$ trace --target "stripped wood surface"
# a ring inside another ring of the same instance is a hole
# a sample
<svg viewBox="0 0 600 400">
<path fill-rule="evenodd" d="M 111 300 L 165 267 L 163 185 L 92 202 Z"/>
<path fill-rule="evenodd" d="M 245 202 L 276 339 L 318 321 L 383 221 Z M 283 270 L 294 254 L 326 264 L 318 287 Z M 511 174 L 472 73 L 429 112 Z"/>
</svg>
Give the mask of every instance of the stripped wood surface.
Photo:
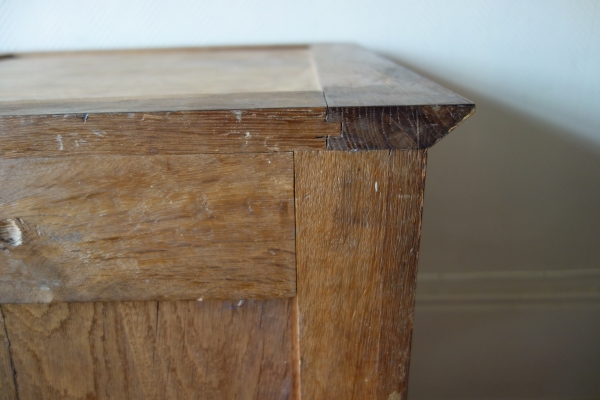
<svg viewBox="0 0 600 400">
<path fill-rule="evenodd" d="M 126 157 L 110 156 L 0 160 L 0 220 L 5 228 L 0 229 L 0 303 L 12 303 L 79 301 L 124 301 L 211 298 L 229 299 L 291 297 L 296 290 L 293 185 L 293 159 L 291 153 L 261 154 Z"/>
<path fill-rule="evenodd" d="M 291 399 L 293 384 L 293 371 L 290 335 L 290 299 L 264 301 L 239 301 L 100 303 L 57 304 L 51 305 L 3 305 L 17 382 L 19 399 L 237 399 Z M 0 395 L 8 399 L 18 398 L 6 391 Z"/>
<path fill-rule="evenodd" d="M 30 116 L 0 116 L 0 157 L 9 158 L 114 154 L 125 155 L 223 153 L 254 152 L 278 152 L 302 149 L 325 149 L 327 136 L 339 135 L 341 125 L 334 123 L 325 123 L 325 108 L 310 109 L 299 109 L 234 110 L 216 111 L 188 111 L 182 112 L 77 114 Z"/>
<path fill-rule="evenodd" d="M 336 152 L 300 152 L 295 155 L 297 229 L 297 254 L 299 333 L 302 399 L 405 399 L 413 316 L 414 296 L 423 196 L 426 153 L 421 150 L 406 151 Z"/>
<path fill-rule="evenodd" d="M 302 92 L 274 92 L 199 94 L 182 96 L 162 96 L 154 98 L 144 98 L 126 99 L 113 97 L 84 99 L 65 99 L 58 102 L 51 100 L 33 100 L 14 102 L 0 103 L 0 116 L 33 116 L 56 115 L 67 116 L 71 114 L 82 114 L 129 113 L 155 113 L 189 111 L 246 110 L 279 109 L 283 110 L 292 109 L 324 109 L 326 105 L 321 91 L 304 91 Z"/>
<path fill-rule="evenodd" d="M 227 48 L 214 49 L 206 48 L 98 51 L 47 53 L 19 54 L 0 60 L 0 109 L 26 102 L 29 106 L 58 104 L 70 100 L 112 99 L 127 102 L 149 99 L 178 98 L 207 94 L 301 92 L 320 92 L 320 85 L 314 73 L 309 49 L 302 46 L 295 47 Z M 91 101 L 89 112 L 98 112 Z M 161 111 L 175 111 L 167 108 Z"/>
</svg>

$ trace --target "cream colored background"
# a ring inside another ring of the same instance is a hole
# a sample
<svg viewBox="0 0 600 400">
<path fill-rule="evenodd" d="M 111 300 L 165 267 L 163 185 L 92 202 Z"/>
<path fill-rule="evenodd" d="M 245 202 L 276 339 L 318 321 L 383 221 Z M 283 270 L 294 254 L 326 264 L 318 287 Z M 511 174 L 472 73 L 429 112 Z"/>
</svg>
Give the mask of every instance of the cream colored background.
<svg viewBox="0 0 600 400">
<path fill-rule="evenodd" d="M 0 1 L 0 52 L 43 50 L 353 41 L 382 53 L 477 102 L 477 114 L 430 151 L 409 395 L 411 399 L 580 399 L 600 397 L 600 1 L 457 1 L 383 1 L 328 1 L 224 0 L 211 2 L 186 0 L 85 2 L 72 0 L 32 1 Z"/>
</svg>

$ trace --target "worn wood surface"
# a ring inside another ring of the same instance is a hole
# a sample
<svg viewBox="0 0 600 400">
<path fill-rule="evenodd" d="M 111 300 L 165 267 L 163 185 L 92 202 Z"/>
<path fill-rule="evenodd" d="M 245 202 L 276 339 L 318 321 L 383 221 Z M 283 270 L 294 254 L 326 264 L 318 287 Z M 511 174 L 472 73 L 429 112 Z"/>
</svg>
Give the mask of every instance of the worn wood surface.
<svg viewBox="0 0 600 400">
<path fill-rule="evenodd" d="M 358 46 L 337 44 L 338 45 L 312 45 L 311 49 L 328 108 L 327 122 L 342 122 L 342 137 L 330 137 L 328 141 L 328 150 L 404 149 L 430 147 L 474 112 L 474 104 L 450 91 L 386 58 L 381 57 Z"/>
<path fill-rule="evenodd" d="M 15 378 L 12 359 L 10 352 L 10 344 L 6 332 L 6 328 L 3 314 L 0 307 L 0 400 L 11 400 L 16 399 Z"/>
<path fill-rule="evenodd" d="M 277 299 L 268 301 L 182 302 L 160 302 L 159 313 L 159 325 L 156 352 L 156 373 L 157 398 L 182 399 L 292 399 L 294 384 L 294 368 L 292 354 L 290 306 L 292 299 Z"/>
<path fill-rule="evenodd" d="M 313 69 L 310 51 L 305 47 L 224 48 L 103 51 L 21 54 L 0 60 L 0 109 L 25 104 L 35 113 L 44 114 L 56 112 L 51 110 L 44 112 L 43 106 L 53 107 L 65 101 L 88 100 L 88 112 L 99 112 L 92 100 L 110 99 L 121 101 L 122 111 L 130 111 L 126 104 L 151 99 L 165 99 L 204 95 L 292 92 L 320 92 L 320 87 Z M 169 108 L 160 111 L 176 111 Z"/>
<path fill-rule="evenodd" d="M 324 122 L 325 108 L 311 109 L 299 109 L 234 110 L 139 113 L 63 114 L 35 116 L 0 116 L 0 156 L 7 158 L 116 154 L 125 155 L 222 153 L 255 152 L 278 152 L 302 149 L 325 149 L 327 136 L 339 136 L 340 124 Z"/>
<path fill-rule="evenodd" d="M 110 156 L 0 160 L 0 247 L 0 302 L 122 301 L 211 298 L 230 299 L 288 297 L 294 296 L 296 287 L 293 185 L 293 158 L 291 153 L 261 154 L 172 156 Z"/>
<path fill-rule="evenodd" d="M 350 150 L 428 148 L 446 135 L 474 112 L 474 105 L 469 101 L 387 59 L 353 45 L 336 44 L 291 47 L 221 48 L 20 54 L 0 60 L 0 153 L 3 157 L 52 156 L 75 154 L 179 154 L 221 152 L 267 152 L 317 149 Z M 57 144 L 58 135 L 63 142 L 62 152 Z"/>
<path fill-rule="evenodd" d="M 291 299 L 275 299 L 266 301 L 239 301 L 100 303 L 89 303 L 42 305 L 3 305 L 18 384 L 18 399 L 36 399 L 291 399 L 293 380 L 290 307 Z M 0 394 L 9 399 L 17 398 L 7 392 Z"/>
<path fill-rule="evenodd" d="M 405 399 L 413 315 L 414 295 L 423 195 L 426 153 L 422 150 L 404 151 L 336 152 L 298 152 L 295 156 L 297 230 L 297 254 L 299 333 L 302 397 L 308 399 Z"/>
<path fill-rule="evenodd" d="M 89 303 L 45 305 L 2 305 L 9 337 L 18 388 L 18 399 L 88 399 L 93 398 L 116 399 L 151 398 L 155 389 L 152 371 L 156 324 L 156 302 L 138 303 Z"/>
<path fill-rule="evenodd" d="M 0 116 L 29 116 L 87 114 L 118 113 L 139 113 L 179 111 L 247 110 L 276 109 L 312 109 L 325 108 L 326 104 L 322 92 L 313 91 L 309 92 L 275 92 L 203 94 L 148 98 L 125 99 L 112 97 L 84 99 L 66 99 L 59 102 L 48 100 L 9 102 L 1 103 Z"/>
</svg>

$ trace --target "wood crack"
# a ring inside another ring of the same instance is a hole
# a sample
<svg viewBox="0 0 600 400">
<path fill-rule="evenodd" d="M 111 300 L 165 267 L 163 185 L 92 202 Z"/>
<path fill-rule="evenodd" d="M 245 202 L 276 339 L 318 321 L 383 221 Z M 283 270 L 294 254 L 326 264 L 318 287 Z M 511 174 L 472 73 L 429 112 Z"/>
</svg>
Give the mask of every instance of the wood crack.
<svg viewBox="0 0 600 400">
<path fill-rule="evenodd" d="M 156 343 L 158 340 L 159 317 L 159 307 L 160 303 L 158 300 L 156 303 L 156 312 L 155 331 L 155 343 L 153 347 L 152 354 L 152 359 L 154 365 L 155 356 L 156 352 Z"/>
<path fill-rule="evenodd" d="M 0 305 L 0 314 L 4 323 L 4 331 L 6 338 L 7 342 L 7 346 L 10 360 L 10 365 L 12 370 L 13 376 L 13 382 L 15 390 L 16 399 L 19 400 L 19 389 L 17 377 L 17 371 L 14 362 L 12 350 L 10 340 L 8 333 L 7 325 L 3 307 L 4 306 Z"/>
</svg>

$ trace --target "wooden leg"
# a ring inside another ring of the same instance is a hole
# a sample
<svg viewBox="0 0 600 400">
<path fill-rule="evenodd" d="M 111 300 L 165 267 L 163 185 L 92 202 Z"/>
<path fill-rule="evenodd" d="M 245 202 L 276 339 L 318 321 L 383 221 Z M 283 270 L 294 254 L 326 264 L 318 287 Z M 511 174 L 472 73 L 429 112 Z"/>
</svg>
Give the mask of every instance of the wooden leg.
<svg viewBox="0 0 600 400">
<path fill-rule="evenodd" d="M 301 399 L 367 399 L 398 400 L 406 397 L 408 366 L 413 316 L 415 283 L 422 210 L 426 157 L 426 150 L 361 152 L 299 152 L 295 154 L 298 298 L 299 348 L 301 367 Z"/>
</svg>

